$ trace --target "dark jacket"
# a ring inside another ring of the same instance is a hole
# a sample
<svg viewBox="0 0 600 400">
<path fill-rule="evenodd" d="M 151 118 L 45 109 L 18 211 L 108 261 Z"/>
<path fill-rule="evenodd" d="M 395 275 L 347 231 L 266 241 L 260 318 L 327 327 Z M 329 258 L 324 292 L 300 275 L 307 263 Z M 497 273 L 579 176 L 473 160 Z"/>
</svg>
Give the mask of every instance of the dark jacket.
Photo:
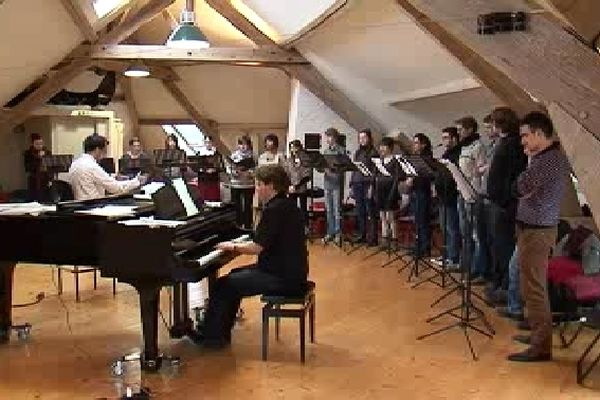
<svg viewBox="0 0 600 400">
<path fill-rule="evenodd" d="M 516 205 L 517 200 L 513 193 L 512 188 L 514 183 L 518 177 L 527 167 L 527 157 L 524 152 L 519 135 L 511 135 L 506 137 L 500 138 L 490 165 L 487 186 L 487 190 L 489 198 L 492 202 L 504 208 L 514 209 Z"/>
<path fill-rule="evenodd" d="M 363 163 L 369 170 L 369 171 L 374 172 L 375 168 L 371 158 L 378 158 L 379 154 L 373 146 L 360 146 L 356 151 L 354 155 L 354 161 Z M 364 177 L 359 171 L 353 171 L 351 177 L 350 184 L 363 183 L 371 183 L 372 178 L 368 177 Z"/>
<path fill-rule="evenodd" d="M 437 195 L 441 202 L 447 205 L 456 204 L 458 193 L 456 182 L 448 169 L 444 165 L 440 163 L 437 168 L 434 183 Z M 457 145 L 452 148 L 445 151 L 441 158 L 449 161 L 458 166 L 461 150 L 461 145 Z"/>
</svg>

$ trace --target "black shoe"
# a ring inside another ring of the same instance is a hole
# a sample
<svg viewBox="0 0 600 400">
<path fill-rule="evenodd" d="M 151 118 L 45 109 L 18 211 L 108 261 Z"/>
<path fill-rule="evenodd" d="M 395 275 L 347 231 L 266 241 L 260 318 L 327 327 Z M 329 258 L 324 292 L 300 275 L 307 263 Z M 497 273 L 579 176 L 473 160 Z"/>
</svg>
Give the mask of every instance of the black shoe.
<svg viewBox="0 0 600 400">
<path fill-rule="evenodd" d="M 528 335 L 514 335 L 512 338 L 512 340 L 526 345 L 531 345 L 531 337 Z"/>
<path fill-rule="evenodd" d="M 509 311 L 508 307 L 496 307 L 496 312 L 502 317 L 511 319 L 517 321 L 524 321 L 524 315 L 521 311 L 521 313 L 514 313 L 510 311 Z"/>
<path fill-rule="evenodd" d="M 531 328 L 527 320 L 523 320 L 525 321 L 521 321 L 517 324 L 517 328 L 520 330 L 527 331 L 531 331 Z"/>
<path fill-rule="evenodd" d="M 507 358 L 507 360 L 517 362 L 543 362 L 552 360 L 552 353 L 538 353 L 529 348 L 528 349 L 522 352 L 510 354 Z"/>
</svg>

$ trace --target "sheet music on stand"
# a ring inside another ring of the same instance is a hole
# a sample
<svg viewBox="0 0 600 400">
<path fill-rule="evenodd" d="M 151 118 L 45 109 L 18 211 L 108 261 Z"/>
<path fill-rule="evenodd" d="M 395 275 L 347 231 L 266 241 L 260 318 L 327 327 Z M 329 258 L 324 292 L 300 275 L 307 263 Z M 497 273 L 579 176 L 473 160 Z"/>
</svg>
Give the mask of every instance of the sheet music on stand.
<svg viewBox="0 0 600 400">
<path fill-rule="evenodd" d="M 183 150 L 175 149 L 157 149 L 153 151 L 154 157 L 155 165 L 162 167 L 182 165 L 185 161 L 185 153 Z"/>
<path fill-rule="evenodd" d="M 61 172 L 68 172 L 68 171 L 73 160 L 73 154 L 59 154 L 57 155 L 46 155 L 42 157 L 41 163 L 42 167 L 48 172 L 52 173 L 57 174 Z"/>
<path fill-rule="evenodd" d="M 321 153 L 312 151 L 308 151 L 299 153 L 300 165 L 309 168 L 323 168 L 327 167 L 327 163 L 326 163 L 325 159 Z"/>
<path fill-rule="evenodd" d="M 471 184 L 466 178 L 458 166 L 448 160 L 443 159 L 439 162 L 447 167 L 455 181 L 457 185 L 457 189 L 463 198 L 467 203 L 476 203 L 478 196 L 474 188 Z"/>
<path fill-rule="evenodd" d="M 398 161 L 406 174 L 410 176 L 416 176 L 424 178 L 432 178 L 436 175 L 433 167 L 427 163 L 423 157 L 419 155 L 398 154 L 394 156 Z"/>
<path fill-rule="evenodd" d="M 327 165 L 327 168 L 334 170 L 336 172 L 341 173 L 349 171 L 354 171 L 358 169 L 348 155 L 344 154 L 324 154 L 323 157 Z"/>
<path fill-rule="evenodd" d="M 373 174 L 367 167 L 363 162 L 357 161 L 352 161 L 352 162 L 356 167 L 361 174 L 365 177 L 371 177 L 374 175 Z"/>
<path fill-rule="evenodd" d="M 390 172 L 388 171 L 387 170 L 383 164 L 382 160 L 379 158 L 374 158 L 370 159 L 372 160 L 377 170 L 383 175 L 388 177 L 391 176 Z"/>
</svg>

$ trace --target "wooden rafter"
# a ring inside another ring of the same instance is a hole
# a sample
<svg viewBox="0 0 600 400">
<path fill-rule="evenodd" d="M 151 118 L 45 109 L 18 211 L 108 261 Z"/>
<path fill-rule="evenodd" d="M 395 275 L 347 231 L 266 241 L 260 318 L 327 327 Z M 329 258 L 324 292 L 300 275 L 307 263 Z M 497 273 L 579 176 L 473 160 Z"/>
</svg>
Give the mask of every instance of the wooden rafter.
<svg viewBox="0 0 600 400">
<path fill-rule="evenodd" d="M 296 79 L 348 123 L 353 129 L 360 130 L 368 127 L 374 131 L 377 137 L 386 131 L 381 124 L 375 120 L 326 79 L 322 74 L 307 61 L 307 65 L 290 65 L 281 67 L 289 76 Z M 205 0 L 208 4 L 257 45 L 279 47 L 278 45 L 249 21 L 227 0 Z"/>
<path fill-rule="evenodd" d="M 181 80 L 174 70 L 165 66 L 157 65 L 146 63 L 146 65 L 150 71 L 150 75 L 149 78 L 164 80 L 170 80 L 177 81 Z M 130 67 L 130 63 L 126 61 L 116 60 L 92 60 L 92 64 L 107 71 L 113 71 L 119 74 L 121 74 Z"/>
<path fill-rule="evenodd" d="M 209 120 L 201 115 L 200 113 L 176 83 L 172 81 L 163 80 L 162 83 L 165 88 L 177 102 L 190 116 L 194 122 L 202 131 L 211 135 L 212 136 L 218 150 L 225 155 L 230 153 L 228 149 L 221 140 L 219 136 L 218 128 L 216 123 L 209 123 Z"/>
<path fill-rule="evenodd" d="M 84 11 L 81 7 L 81 2 L 77 0 L 61 0 L 63 6 L 69 14 L 71 18 L 86 39 L 90 42 L 94 42 L 97 38 L 96 32 L 90 23 L 89 19 Z"/>
<path fill-rule="evenodd" d="M 139 116 L 137 108 L 133 94 L 131 86 L 130 78 L 123 76 L 119 76 L 119 83 L 123 91 L 127 108 L 131 123 L 132 127 L 132 136 L 136 137 L 140 137 L 140 131 Z"/>
<path fill-rule="evenodd" d="M 155 17 L 167 7 L 172 4 L 175 0 L 150 0 L 140 8 L 137 12 L 128 14 L 126 18 L 116 27 L 98 40 L 96 44 L 117 44 L 126 39 L 143 25 Z"/>
<path fill-rule="evenodd" d="M 279 64 L 304 64 L 308 62 L 297 53 L 277 48 L 219 48 L 197 49 L 180 49 L 172 48 L 162 45 L 99 45 L 90 47 L 89 53 L 92 59 L 129 60 L 180 61 L 193 61 L 205 63 L 211 62 L 216 63 L 244 63 Z"/>
<path fill-rule="evenodd" d="M 8 126 L 14 126 L 23 122 L 32 111 L 43 104 L 79 74 L 92 65 L 89 56 L 89 47 L 85 45 L 79 45 L 60 63 L 54 74 L 47 79 L 33 92 L 26 97 L 23 101 L 13 108 L 8 119 Z M 117 43 L 125 39 L 133 32 L 157 15 L 175 0 L 150 0 L 135 12 L 129 14 L 123 22 L 113 30 L 104 34 L 100 34 L 97 43 L 112 44 Z M 120 13 L 110 14 L 113 21 Z M 128 8 L 122 7 L 121 12 Z"/>
<path fill-rule="evenodd" d="M 556 124 L 556 130 L 571 164 L 579 179 L 580 184 L 598 224 L 600 220 L 600 181 L 596 178 L 597 173 L 589 173 L 589 169 L 595 167 L 600 141 L 600 64 L 597 53 L 565 31 L 561 23 L 552 14 L 536 12 L 528 16 L 528 31 L 479 36 L 473 27 L 478 15 L 496 11 L 512 10 L 516 7 L 522 10 L 529 10 L 528 1 L 496 0 L 492 3 L 484 0 L 397 0 L 398 4 L 416 20 L 424 30 L 430 33 L 454 55 L 461 60 L 461 50 L 466 50 L 477 56 L 468 67 L 479 80 L 495 92 L 503 88 L 513 88 L 515 97 L 533 96 L 539 101 L 538 108 L 545 106 Z M 491 85 L 486 79 L 485 72 L 493 77 Z M 504 98 L 511 106 L 509 91 Z M 527 105 L 527 101 L 519 101 L 515 104 Z"/>
</svg>

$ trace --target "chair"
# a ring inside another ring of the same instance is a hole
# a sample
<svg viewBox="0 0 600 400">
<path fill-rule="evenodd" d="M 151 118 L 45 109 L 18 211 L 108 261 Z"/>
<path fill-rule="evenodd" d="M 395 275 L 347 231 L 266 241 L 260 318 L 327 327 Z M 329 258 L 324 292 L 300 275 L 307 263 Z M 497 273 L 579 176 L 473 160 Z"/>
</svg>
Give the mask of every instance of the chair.
<svg viewBox="0 0 600 400">
<path fill-rule="evenodd" d="M 582 318 L 582 324 L 588 327 L 596 330 L 595 335 L 578 360 L 577 365 L 577 383 L 582 384 L 585 379 L 600 361 L 600 354 L 596 355 L 596 357 L 592 359 L 590 364 L 586 367 L 584 365 L 586 364 L 588 356 L 600 340 L 600 309 L 594 309 L 584 314 Z"/>
<path fill-rule="evenodd" d="M 79 287 L 79 274 L 84 273 L 93 273 L 93 283 L 94 291 L 97 287 L 97 269 L 95 268 L 75 266 L 71 267 L 61 266 L 57 266 L 58 272 L 58 293 L 59 295 L 63 293 L 62 273 L 63 270 L 70 272 L 75 275 L 75 280 L 76 302 L 80 302 Z M 69 183 L 62 180 L 54 179 L 51 184 L 50 191 L 51 198 L 54 203 L 59 203 L 57 202 L 74 200 L 74 193 Z M 116 279 L 113 277 L 113 297 L 116 293 Z"/>
<path fill-rule="evenodd" d="M 311 343 L 314 343 L 315 305 L 315 283 L 309 280 L 304 296 L 262 295 L 260 301 L 265 303 L 262 310 L 262 358 L 264 362 L 267 358 L 269 339 L 269 318 L 275 318 L 275 335 L 277 340 L 279 340 L 280 322 L 280 318 L 295 318 L 299 319 L 300 336 L 300 350 L 301 362 L 305 363 L 305 348 L 306 334 L 305 329 L 307 311 L 309 315 L 309 331 Z M 286 308 L 289 306 L 293 306 L 293 308 Z"/>
<path fill-rule="evenodd" d="M 74 200 L 74 194 L 72 189 L 69 183 L 65 181 L 56 179 L 51 182 L 50 191 L 51 200 L 55 203 Z"/>
</svg>

